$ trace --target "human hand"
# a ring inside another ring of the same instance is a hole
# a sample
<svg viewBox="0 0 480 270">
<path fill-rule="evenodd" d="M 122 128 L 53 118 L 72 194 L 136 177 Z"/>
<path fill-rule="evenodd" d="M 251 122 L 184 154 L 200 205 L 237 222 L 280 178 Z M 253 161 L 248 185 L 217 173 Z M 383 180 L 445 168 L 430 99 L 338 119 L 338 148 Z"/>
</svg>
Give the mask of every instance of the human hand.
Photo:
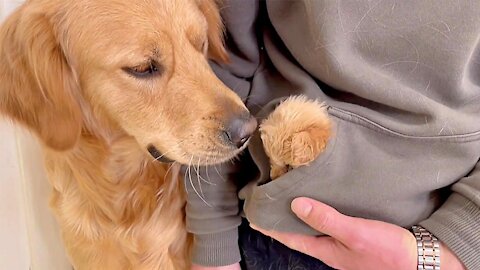
<svg viewBox="0 0 480 270">
<path fill-rule="evenodd" d="M 352 217 L 344 215 L 327 205 L 308 198 L 297 198 L 292 203 L 292 211 L 307 224 L 318 231 L 327 235 L 319 237 L 277 232 L 264 230 L 252 225 L 253 228 L 281 242 L 291 248 L 316 258 L 336 269 L 346 270 L 355 269 L 409 269 L 417 269 L 417 256 L 416 241 L 412 233 L 401 227 L 383 222 Z M 455 255 L 443 245 L 441 247 L 442 269 L 456 270 L 465 268 Z"/>
<path fill-rule="evenodd" d="M 241 270 L 240 265 L 239 263 L 238 263 L 227 266 L 215 267 L 209 267 L 197 265 L 192 265 L 192 266 L 191 270 Z"/>
</svg>

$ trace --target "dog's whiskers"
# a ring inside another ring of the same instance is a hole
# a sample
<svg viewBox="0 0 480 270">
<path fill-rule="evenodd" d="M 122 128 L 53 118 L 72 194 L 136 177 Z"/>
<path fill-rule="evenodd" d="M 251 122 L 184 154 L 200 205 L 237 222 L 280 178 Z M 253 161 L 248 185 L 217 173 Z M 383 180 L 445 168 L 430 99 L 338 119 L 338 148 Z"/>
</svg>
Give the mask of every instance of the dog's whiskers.
<svg viewBox="0 0 480 270">
<path fill-rule="evenodd" d="M 169 175 L 170 171 L 174 166 L 175 165 L 178 163 L 174 162 L 172 163 L 168 166 L 168 168 L 166 172 L 165 171 L 164 179 L 163 179 L 165 184 L 166 180 L 167 182 L 167 176 Z M 160 200 L 161 196 L 164 191 L 164 183 L 161 188 L 159 190 L 156 195 L 157 199 L 157 201 Z"/>
<path fill-rule="evenodd" d="M 195 187 L 192 180 L 191 169 L 192 163 L 194 156 L 192 155 L 187 169 L 189 176 L 189 181 L 193 189 L 196 194 L 207 206 L 212 207 L 212 205 L 207 202 L 199 193 Z"/>
<path fill-rule="evenodd" d="M 207 181 L 213 185 L 217 185 L 215 183 L 211 182 L 211 179 L 209 175 L 209 169 L 207 169 L 211 166 L 205 166 L 205 172 L 206 178 L 209 180 Z M 208 163 L 209 159 L 210 158 L 206 158 L 206 164 L 210 164 Z M 215 160 L 214 161 L 215 163 Z"/>
<path fill-rule="evenodd" d="M 169 165 L 164 177 L 164 181 L 166 181 L 166 177 L 167 177 L 170 171 L 174 164 L 175 166 L 176 162 L 174 162 Z"/>
<path fill-rule="evenodd" d="M 205 197 L 201 184 L 199 170 L 199 166 L 197 171 L 197 169 L 194 164 L 193 167 L 197 175 L 197 181 L 199 186 L 200 194 L 203 196 L 201 197 Z M 200 163 L 200 158 L 198 158 L 198 167 Z"/>
<path fill-rule="evenodd" d="M 226 182 L 226 179 L 222 176 L 218 170 L 217 166 L 216 165 L 215 163 L 214 168 L 217 174 L 223 181 L 224 182 Z"/>
<path fill-rule="evenodd" d="M 215 185 L 215 184 L 209 181 L 208 181 L 200 175 L 200 163 L 201 159 L 202 158 L 198 157 L 198 161 L 197 168 L 196 173 L 197 171 L 197 177 L 204 182 L 210 185 Z M 205 170 L 206 172 L 208 171 L 206 170 Z M 194 168 L 195 170 L 195 167 Z"/>
<path fill-rule="evenodd" d="M 205 170 L 205 175 L 208 180 L 211 180 L 209 179 L 209 175 L 208 171 L 209 165 L 205 165 L 207 166 L 204 166 Z M 210 164 L 208 163 L 209 161 L 209 157 L 208 157 L 206 158 L 205 159 L 205 164 Z"/>
</svg>

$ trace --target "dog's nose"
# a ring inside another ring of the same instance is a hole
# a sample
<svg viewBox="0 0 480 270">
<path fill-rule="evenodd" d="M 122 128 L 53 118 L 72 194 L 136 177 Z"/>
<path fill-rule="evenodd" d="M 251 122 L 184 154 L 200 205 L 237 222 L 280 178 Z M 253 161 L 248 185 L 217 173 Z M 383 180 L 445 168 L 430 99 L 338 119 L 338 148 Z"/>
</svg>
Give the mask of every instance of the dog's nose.
<svg viewBox="0 0 480 270">
<path fill-rule="evenodd" d="M 229 142 L 236 146 L 237 148 L 241 148 L 245 144 L 255 131 L 257 127 L 257 119 L 249 114 L 245 115 L 247 116 L 235 117 L 228 122 L 227 128 L 224 132 Z"/>
</svg>

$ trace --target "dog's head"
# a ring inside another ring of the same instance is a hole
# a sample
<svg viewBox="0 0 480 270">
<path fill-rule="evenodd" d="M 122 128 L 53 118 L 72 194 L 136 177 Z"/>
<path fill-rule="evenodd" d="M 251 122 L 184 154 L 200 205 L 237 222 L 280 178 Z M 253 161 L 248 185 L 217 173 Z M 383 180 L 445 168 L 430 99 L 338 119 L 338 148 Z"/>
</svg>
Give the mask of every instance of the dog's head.
<svg viewBox="0 0 480 270">
<path fill-rule="evenodd" d="M 152 0 L 138 1 L 116 0 L 33 0 L 26 3 L 5 22 L 0 31 L 0 111 L 34 131 L 46 145 L 53 149 L 64 150 L 74 147 L 82 131 L 101 134 L 101 130 L 120 130 L 135 138 L 139 145 L 156 158 L 165 157 L 184 163 L 196 162 L 206 164 L 223 161 L 232 158 L 245 146 L 245 142 L 256 127 L 256 120 L 252 118 L 239 97 L 218 80 L 208 65 L 208 58 L 224 63 L 228 58 L 222 42 L 222 24 L 215 0 Z"/>
</svg>

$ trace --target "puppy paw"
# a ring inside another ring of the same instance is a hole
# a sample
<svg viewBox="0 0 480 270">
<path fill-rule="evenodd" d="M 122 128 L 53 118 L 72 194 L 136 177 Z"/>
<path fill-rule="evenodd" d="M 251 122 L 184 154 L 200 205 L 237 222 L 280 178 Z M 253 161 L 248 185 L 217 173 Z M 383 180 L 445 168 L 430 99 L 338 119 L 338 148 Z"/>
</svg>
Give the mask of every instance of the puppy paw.
<svg viewBox="0 0 480 270">
<path fill-rule="evenodd" d="M 289 169 L 310 164 L 314 160 L 323 152 L 331 135 L 331 122 L 328 116 L 325 105 L 315 100 L 310 100 L 303 96 L 294 96 L 287 99 L 283 102 L 261 123 L 260 128 L 261 137 L 265 151 L 270 160 L 271 166 L 271 170 L 270 175 L 272 180 L 286 173 Z"/>
</svg>

